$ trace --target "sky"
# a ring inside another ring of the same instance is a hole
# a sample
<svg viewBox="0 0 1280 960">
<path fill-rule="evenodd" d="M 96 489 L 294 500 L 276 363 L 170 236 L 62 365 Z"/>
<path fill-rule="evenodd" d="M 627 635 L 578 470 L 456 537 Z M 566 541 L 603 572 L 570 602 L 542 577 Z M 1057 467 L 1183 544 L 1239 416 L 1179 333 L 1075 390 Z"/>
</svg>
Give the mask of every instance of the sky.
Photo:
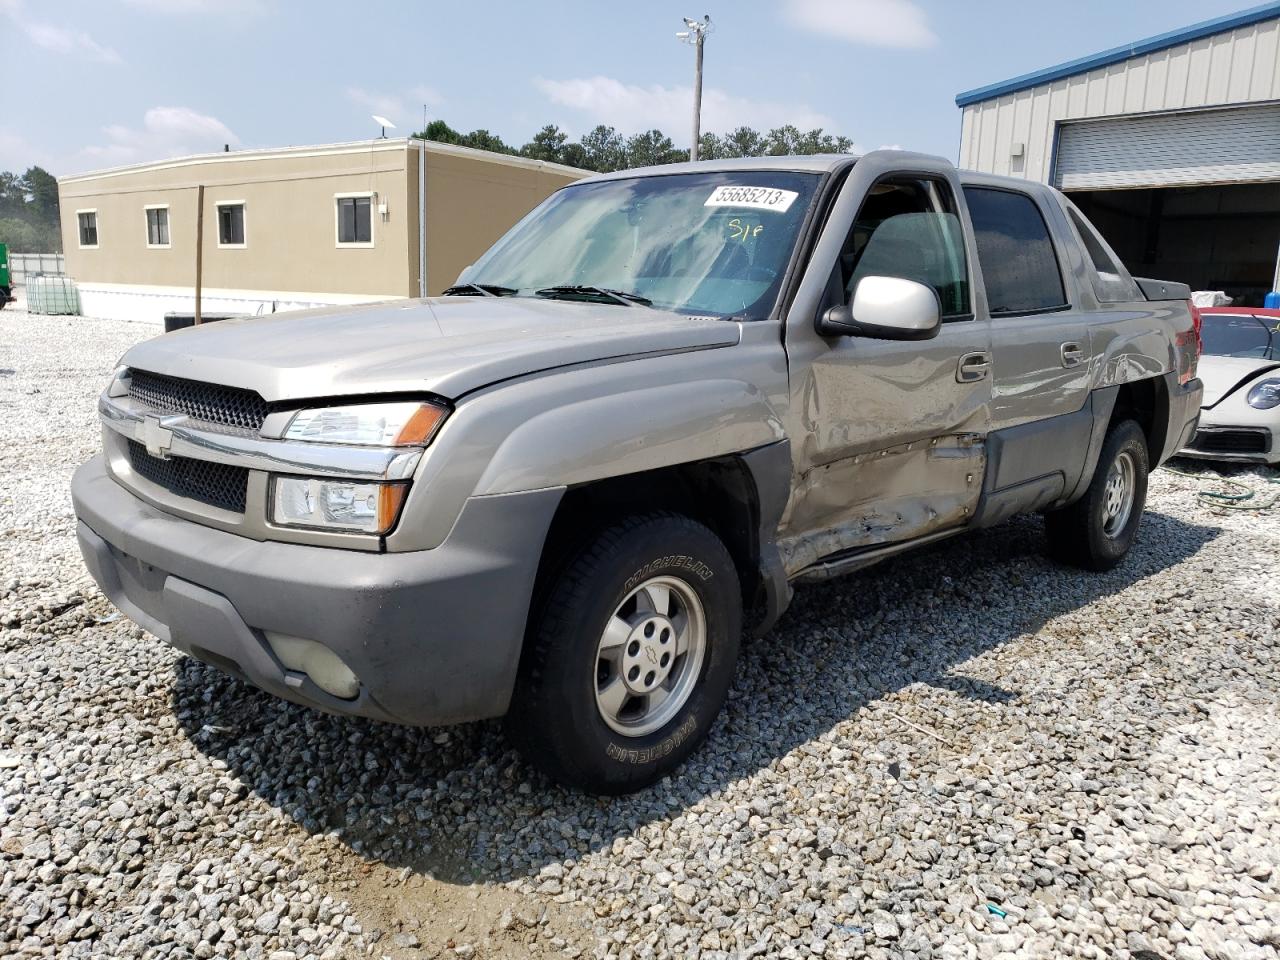
<svg viewBox="0 0 1280 960">
<path fill-rule="evenodd" d="M 964 0 L 575 0 L 438 2 L 423 0 L 0 0 L 7 95 L 0 113 L 0 170 L 22 170 L 36 163 L 58 175 L 212 150 L 324 143 L 376 137 L 375 112 L 394 121 L 401 135 L 421 128 L 423 111 L 463 131 L 484 127 L 518 146 L 549 122 L 575 137 L 603 122 L 629 134 L 657 126 L 686 148 L 690 139 L 694 52 L 675 38 L 685 16 L 711 15 L 714 25 L 705 50 L 703 129 L 719 133 L 744 124 L 763 130 L 786 123 L 849 136 L 860 150 L 897 146 L 956 158 L 961 116 L 953 101 L 956 93 L 1245 8 L 1250 0 Z"/>
</svg>

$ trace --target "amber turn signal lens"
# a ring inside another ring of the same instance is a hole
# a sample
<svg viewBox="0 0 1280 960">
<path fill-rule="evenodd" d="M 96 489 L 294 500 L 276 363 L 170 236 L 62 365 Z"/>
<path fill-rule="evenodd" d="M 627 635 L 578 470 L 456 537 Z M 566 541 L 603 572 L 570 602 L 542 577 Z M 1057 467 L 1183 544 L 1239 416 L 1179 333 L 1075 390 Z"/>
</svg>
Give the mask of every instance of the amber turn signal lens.
<svg viewBox="0 0 1280 960">
<path fill-rule="evenodd" d="M 429 403 L 424 403 L 412 414 L 396 436 L 394 443 L 398 445 L 427 445 L 449 412 L 443 407 Z"/>
<path fill-rule="evenodd" d="M 390 531 L 395 525 L 408 490 L 408 484 L 399 483 L 380 485 L 378 496 L 378 532 L 384 534 Z"/>
</svg>

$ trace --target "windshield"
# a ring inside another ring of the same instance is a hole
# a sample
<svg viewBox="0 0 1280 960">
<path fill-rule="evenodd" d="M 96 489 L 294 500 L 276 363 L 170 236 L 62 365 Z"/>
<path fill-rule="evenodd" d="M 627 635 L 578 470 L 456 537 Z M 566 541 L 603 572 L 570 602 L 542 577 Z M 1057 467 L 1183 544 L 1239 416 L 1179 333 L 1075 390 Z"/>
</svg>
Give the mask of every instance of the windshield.
<svg viewBox="0 0 1280 960">
<path fill-rule="evenodd" d="M 1204 313 L 1202 317 L 1202 336 L 1205 354 L 1231 357 L 1274 360 L 1280 358 L 1280 318 L 1259 317 L 1241 314 L 1220 314 Z"/>
<path fill-rule="evenodd" d="M 624 306 L 617 296 L 604 295 L 604 290 L 631 296 L 633 302 L 651 301 L 653 307 L 693 315 L 711 315 L 763 319 L 771 312 L 803 221 L 820 179 L 818 175 L 778 171 L 662 175 L 579 184 L 561 189 L 519 223 L 460 278 L 464 283 L 495 290 L 504 287 L 518 295 L 581 297 L 594 294 L 599 301 Z"/>
</svg>

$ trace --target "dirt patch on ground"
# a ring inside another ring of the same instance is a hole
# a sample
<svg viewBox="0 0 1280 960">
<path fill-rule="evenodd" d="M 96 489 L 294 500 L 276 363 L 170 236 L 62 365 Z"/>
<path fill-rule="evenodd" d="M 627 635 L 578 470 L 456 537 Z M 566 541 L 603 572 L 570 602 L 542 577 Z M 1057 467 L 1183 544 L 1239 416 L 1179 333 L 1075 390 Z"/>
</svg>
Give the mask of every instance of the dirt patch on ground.
<svg viewBox="0 0 1280 960">
<path fill-rule="evenodd" d="M 376 955 L 402 960 L 452 955 L 501 960 L 542 956 L 575 957 L 589 953 L 594 940 L 579 911 L 554 903 L 548 904 L 491 884 L 463 885 L 446 883 L 403 869 L 398 871 L 363 862 L 354 870 L 358 879 L 346 898 L 352 914 L 360 920 L 367 939 L 374 939 Z"/>
</svg>

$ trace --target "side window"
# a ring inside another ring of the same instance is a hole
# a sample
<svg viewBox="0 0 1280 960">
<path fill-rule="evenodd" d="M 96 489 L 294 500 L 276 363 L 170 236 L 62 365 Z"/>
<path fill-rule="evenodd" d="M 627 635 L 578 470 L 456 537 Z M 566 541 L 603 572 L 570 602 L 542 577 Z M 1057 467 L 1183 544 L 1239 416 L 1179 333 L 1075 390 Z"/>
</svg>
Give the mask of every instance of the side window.
<svg viewBox="0 0 1280 960">
<path fill-rule="evenodd" d="M 240 247 L 245 246 L 245 209 L 243 203 L 235 202 L 219 202 L 217 206 L 218 218 L 218 245 L 224 247 Z"/>
<path fill-rule="evenodd" d="M 1145 299 L 1139 287 L 1087 218 L 1069 201 L 1065 201 L 1065 208 L 1093 267 L 1091 279 L 1095 294 L 1100 303 L 1132 302 Z"/>
<path fill-rule="evenodd" d="M 953 195 L 945 181 L 914 177 L 902 177 L 879 181 L 871 189 L 858 214 L 841 255 L 840 266 L 846 301 L 850 303 L 857 284 L 865 276 L 889 276 L 910 279 L 932 287 L 939 295 L 943 318 L 960 319 L 971 314 L 968 274 L 962 231 Z"/>
<path fill-rule="evenodd" d="M 145 208 L 145 214 L 147 226 L 147 247 L 170 247 L 169 224 L 169 209 L 164 206 L 150 206 Z"/>
<path fill-rule="evenodd" d="M 358 197 L 336 197 L 337 211 L 337 242 L 339 246 L 354 245 L 370 245 L 372 241 L 372 212 L 370 195 Z"/>
<path fill-rule="evenodd" d="M 1055 249 L 1043 216 L 1032 198 L 1026 194 L 995 188 L 965 187 L 964 191 L 974 228 L 978 257 L 982 270 L 991 316 L 1049 311 L 1067 306 L 1063 283 Z"/>
<path fill-rule="evenodd" d="M 98 237 L 97 214 L 96 210 L 77 211 L 79 246 L 83 248 L 96 248 L 98 244 Z"/>
</svg>

